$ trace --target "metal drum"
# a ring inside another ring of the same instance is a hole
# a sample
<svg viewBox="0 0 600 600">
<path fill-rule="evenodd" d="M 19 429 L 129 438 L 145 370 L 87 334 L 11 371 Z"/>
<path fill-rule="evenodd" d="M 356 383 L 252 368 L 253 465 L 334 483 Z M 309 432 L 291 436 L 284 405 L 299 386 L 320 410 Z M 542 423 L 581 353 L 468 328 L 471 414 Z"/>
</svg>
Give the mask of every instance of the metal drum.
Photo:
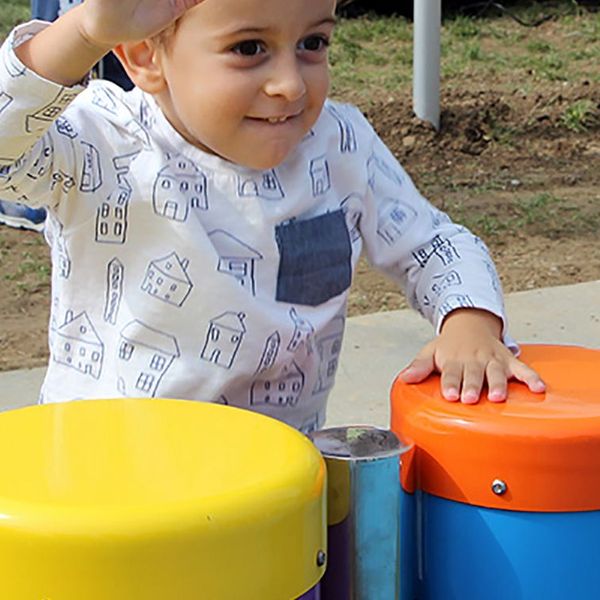
<svg viewBox="0 0 600 600">
<path fill-rule="evenodd" d="M 169 400 L 92 400 L 30 407 L 0 414 L 0 551 L 1 597 L 12 600 L 199 600 L 291 600 L 314 588 L 324 572 L 326 533 L 326 473 L 323 459 L 307 438 L 281 422 L 241 409 L 204 403 Z"/>
<path fill-rule="evenodd" d="M 545 395 L 531 394 L 523 384 L 510 383 L 508 401 L 500 404 L 483 400 L 470 406 L 444 401 L 439 392 L 439 378 L 432 378 L 422 384 L 409 386 L 397 379 L 392 390 L 392 428 L 401 438 L 414 441 L 414 454 L 402 464 L 403 541 L 412 543 L 412 558 L 402 563 L 404 583 L 402 600 L 564 600 L 568 598 L 580 600 L 597 597 L 600 586 L 599 552 L 600 526 L 600 352 L 583 348 L 534 345 L 523 347 L 523 359 L 539 372 L 548 385 Z"/>
<path fill-rule="evenodd" d="M 401 443 L 393 432 L 366 426 L 345 426 L 317 431 L 310 436 L 325 458 L 328 472 L 328 537 L 329 557 L 327 570 L 320 585 L 321 600 L 395 600 L 399 593 L 399 564 L 401 553 L 399 518 L 400 486 L 398 482 L 401 456 L 410 449 Z"/>
</svg>

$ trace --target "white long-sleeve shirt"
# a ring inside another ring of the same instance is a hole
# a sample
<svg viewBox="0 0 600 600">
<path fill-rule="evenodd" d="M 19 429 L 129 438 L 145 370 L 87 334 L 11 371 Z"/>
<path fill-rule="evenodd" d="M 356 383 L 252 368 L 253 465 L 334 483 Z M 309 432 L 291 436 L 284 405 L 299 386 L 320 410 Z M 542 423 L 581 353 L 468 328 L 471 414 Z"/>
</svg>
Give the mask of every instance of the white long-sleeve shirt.
<svg viewBox="0 0 600 600">
<path fill-rule="evenodd" d="M 78 398 L 125 397 L 169 397 L 222 402 L 269 414 L 308 432 L 324 423 L 327 397 L 334 383 L 344 328 L 348 292 L 356 263 L 364 250 L 371 263 L 397 280 L 412 303 L 437 329 L 448 312 L 460 307 L 482 307 L 504 319 L 501 290 L 494 267 L 483 243 L 426 201 L 356 107 L 328 101 L 313 129 L 280 167 L 257 172 L 192 147 L 169 124 L 151 96 L 137 89 L 127 93 L 104 81 L 69 89 L 43 79 L 22 66 L 12 48 L 43 25 L 32 23 L 16 29 L 0 52 L 0 196 L 49 209 L 47 235 L 52 251 L 52 300 L 49 338 L 51 357 L 40 400 L 54 402 Z"/>
</svg>

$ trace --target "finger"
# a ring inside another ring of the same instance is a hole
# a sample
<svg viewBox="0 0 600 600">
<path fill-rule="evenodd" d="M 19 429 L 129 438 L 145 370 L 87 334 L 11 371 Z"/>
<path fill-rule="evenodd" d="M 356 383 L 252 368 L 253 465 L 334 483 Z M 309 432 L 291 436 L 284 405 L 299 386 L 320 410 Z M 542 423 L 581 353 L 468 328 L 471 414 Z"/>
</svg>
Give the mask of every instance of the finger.
<svg viewBox="0 0 600 600">
<path fill-rule="evenodd" d="M 441 372 L 441 393 L 444 398 L 449 401 L 458 401 L 460 397 L 460 386 L 462 378 L 462 365 L 458 363 L 449 361 L 443 365 Z"/>
<path fill-rule="evenodd" d="M 465 404 L 474 404 L 478 402 L 481 392 L 483 384 L 485 371 L 483 366 L 477 362 L 476 362 L 466 364 L 463 370 L 463 376 L 461 396 L 461 402 Z"/>
<path fill-rule="evenodd" d="M 192 8 L 204 0 L 172 0 L 171 5 L 173 9 L 173 13 L 176 17 L 180 16 L 188 10 Z"/>
<path fill-rule="evenodd" d="M 412 361 L 400 374 L 400 378 L 407 383 L 418 383 L 424 380 L 435 370 L 435 366 L 433 357 L 433 353 L 421 356 L 419 356 Z"/>
<path fill-rule="evenodd" d="M 488 363 L 486 370 L 486 375 L 488 387 L 488 393 L 487 398 L 492 402 L 501 402 L 506 400 L 507 392 L 507 372 L 504 366 L 497 361 L 493 360 Z"/>
<path fill-rule="evenodd" d="M 546 385 L 537 373 L 523 362 L 515 358 L 511 362 L 511 375 L 516 379 L 526 384 L 530 390 L 535 393 L 543 393 L 546 389 Z"/>
</svg>

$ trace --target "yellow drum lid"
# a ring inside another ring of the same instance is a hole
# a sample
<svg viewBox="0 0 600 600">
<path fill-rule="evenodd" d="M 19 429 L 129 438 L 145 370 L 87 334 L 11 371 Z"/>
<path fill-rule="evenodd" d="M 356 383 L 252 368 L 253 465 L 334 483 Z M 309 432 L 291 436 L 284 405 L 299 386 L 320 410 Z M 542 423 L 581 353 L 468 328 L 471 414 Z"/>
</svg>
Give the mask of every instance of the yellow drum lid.
<svg viewBox="0 0 600 600">
<path fill-rule="evenodd" d="M 325 466 L 318 452 L 306 437 L 276 420 L 236 408 L 186 401 L 141 399 L 137 400 L 90 400 L 32 407 L 0 414 L 0 559 L 3 596 L 12 600 L 29 599 L 67 600 L 199 599 L 283 600 L 301 595 L 318 581 L 324 571 L 316 556 L 325 549 Z"/>
</svg>

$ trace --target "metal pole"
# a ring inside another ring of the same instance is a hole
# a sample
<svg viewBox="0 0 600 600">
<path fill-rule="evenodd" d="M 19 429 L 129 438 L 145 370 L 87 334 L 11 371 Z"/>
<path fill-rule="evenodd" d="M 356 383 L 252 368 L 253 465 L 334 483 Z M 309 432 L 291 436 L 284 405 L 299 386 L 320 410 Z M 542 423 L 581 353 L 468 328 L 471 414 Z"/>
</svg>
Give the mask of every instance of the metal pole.
<svg viewBox="0 0 600 600">
<path fill-rule="evenodd" d="M 428 121 L 438 130 L 440 123 L 440 56 L 441 34 L 441 0 L 414 0 L 414 18 L 413 95 L 414 111 L 418 118 Z"/>
<path fill-rule="evenodd" d="M 400 455 L 410 448 L 402 445 L 393 432 L 372 427 L 359 426 L 326 429 L 311 434 L 311 438 L 326 460 L 328 476 L 328 559 L 326 572 L 321 582 L 321 600 L 397 600 L 400 592 L 399 504 L 400 498 Z"/>
</svg>

